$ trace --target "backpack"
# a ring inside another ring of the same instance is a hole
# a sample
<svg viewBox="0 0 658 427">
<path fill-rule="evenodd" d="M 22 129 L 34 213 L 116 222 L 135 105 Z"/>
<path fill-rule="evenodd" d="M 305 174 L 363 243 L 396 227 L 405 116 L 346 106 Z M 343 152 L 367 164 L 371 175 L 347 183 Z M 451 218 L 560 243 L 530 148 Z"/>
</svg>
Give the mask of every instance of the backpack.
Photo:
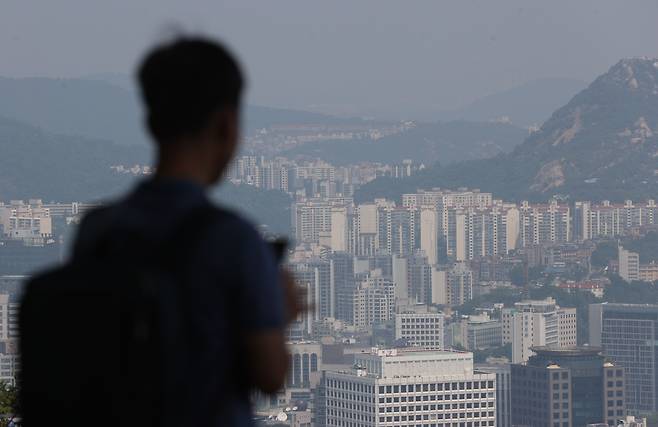
<svg viewBox="0 0 658 427">
<path fill-rule="evenodd" d="M 26 426 L 56 425 L 59 418 L 69 426 L 93 426 L 162 427 L 186 425 L 191 416 L 188 412 L 193 393 L 186 381 L 186 372 L 193 358 L 188 352 L 189 326 L 184 293 L 186 256 L 216 216 L 216 208 L 205 206 L 185 216 L 170 236 L 159 245 L 136 234 L 101 238 L 93 254 L 72 259 L 68 264 L 39 275 L 29 281 L 22 302 L 20 316 L 21 361 L 22 371 L 19 381 L 20 408 Z"/>
</svg>

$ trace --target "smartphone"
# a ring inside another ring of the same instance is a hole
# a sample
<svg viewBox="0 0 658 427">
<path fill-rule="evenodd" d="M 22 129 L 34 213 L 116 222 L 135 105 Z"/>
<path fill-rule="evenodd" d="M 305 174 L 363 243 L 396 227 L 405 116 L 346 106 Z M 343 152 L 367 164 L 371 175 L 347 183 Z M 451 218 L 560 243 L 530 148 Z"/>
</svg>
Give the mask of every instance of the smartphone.
<svg viewBox="0 0 658 427">
<path fill-rule="evenodd" d="M 268 242 L 273 250 L 275 257 L 277 263 L 279 264 L 283 262 L 286 255 L 287 250 L 289 243 L 288 239 L 280 237 L 278 237 L 268 241 Z"/>
</svg>

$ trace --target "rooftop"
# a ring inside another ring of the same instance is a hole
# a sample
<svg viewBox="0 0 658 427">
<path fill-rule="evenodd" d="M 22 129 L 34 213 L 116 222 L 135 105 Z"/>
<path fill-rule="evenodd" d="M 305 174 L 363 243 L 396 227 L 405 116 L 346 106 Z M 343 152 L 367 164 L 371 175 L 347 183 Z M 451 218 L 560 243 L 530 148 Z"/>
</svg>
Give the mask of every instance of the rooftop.
<svg viewBox="0 0 658 427">
<path fill-rule="evenodd" d="M 601 354 L 603 348 L 590 346 L 583 346 L 559 348 L 544 346 L 535 346 L 530 349 L 538 355 L 548 357 L 552 356 L 561 357 L 567 357 L 571 356 L 575 357 L 580 356 L 592 356 Z"/>
</svg>

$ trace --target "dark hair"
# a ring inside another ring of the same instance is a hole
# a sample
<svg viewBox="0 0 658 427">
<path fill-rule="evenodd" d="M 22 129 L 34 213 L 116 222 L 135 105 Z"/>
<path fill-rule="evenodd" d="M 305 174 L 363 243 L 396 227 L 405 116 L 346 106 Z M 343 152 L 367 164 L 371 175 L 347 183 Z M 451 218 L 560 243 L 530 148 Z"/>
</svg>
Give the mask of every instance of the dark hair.
<svg viewBox="0 0 658 427">
<path fill-rule="evenodd" d="M 138 71 L 138 79 L 146 110 L 148 127 L 156 140 L 162 144 L 201 131 L 207 124 L 212 113 L 223 107 L 239 107 L 244 81 L 239 65 L 229 51 L 219 43 L 199 37 L 184 37 L 156 47 L 145 57 Z"/>
</svg>

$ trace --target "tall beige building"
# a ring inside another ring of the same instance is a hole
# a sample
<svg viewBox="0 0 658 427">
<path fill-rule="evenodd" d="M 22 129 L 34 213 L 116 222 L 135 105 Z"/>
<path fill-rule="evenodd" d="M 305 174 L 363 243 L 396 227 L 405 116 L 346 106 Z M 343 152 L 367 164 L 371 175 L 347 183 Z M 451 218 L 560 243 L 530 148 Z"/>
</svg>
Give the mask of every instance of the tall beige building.
<svg viewBox="0 0 658 427">
<path fill-rule="evenodd" d="M 432 297 L 431 301 L 435 304 L 454 306 L 459 306 L 471 300 L 473 295 L 473 273 L 466 263 L 461 262 L 457 262 L 449 270 L 432 270 Z"/>
<path fill-rule="evenodd" d="M 628 282 L 640 280 L 640 261 L 638 253 L 629 251 L 620 246 L 618 251 L 619 273 L 620 277 L 624 280 Z"/>
</svg>

